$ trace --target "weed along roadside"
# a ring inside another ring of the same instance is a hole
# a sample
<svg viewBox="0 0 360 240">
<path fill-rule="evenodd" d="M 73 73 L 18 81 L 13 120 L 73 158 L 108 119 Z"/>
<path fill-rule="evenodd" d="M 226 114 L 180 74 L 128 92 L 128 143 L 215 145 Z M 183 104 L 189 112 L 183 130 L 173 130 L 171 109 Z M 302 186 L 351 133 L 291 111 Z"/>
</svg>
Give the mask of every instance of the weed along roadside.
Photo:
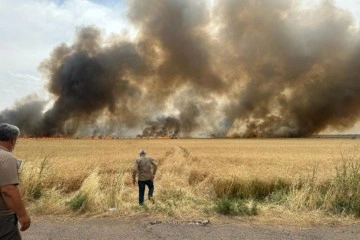
<svg viewBox="0 0 360 240">
<path fill-rule="evenodd" d="M 147 140 L 141 139 L 95 140 L 69 139 L 65 140 L 55 139 L 40 140 L 30 139 L 19 139 L 16 155 L 24 161 L 20 174 L 22 194 L 31 213 L 37 216 L 65 216 L 69 218 L 81 216 L 99 216 L 110 215 L 133 216 L 140 215 L 176 219 L 209 219 L 221 217 L 238 218 L 261 222 L 277 222 L 289 224 L 318 224 L 359 222 L 360 212 L 360 163 L 356 147 L 358 140 L 331 139 L 283 139 L 255 140 L 233 139 L 178 139 L 174 140 L 156 139 Z M 143 207 L 138 207 L 137 188 L 132 185 L 131 168 L 135 154 L 140 148 L 150 149 L 154 158 L 158 160 L 158 170 L 154 195 L 155 205 L 146 200 Z"/>
</svg>

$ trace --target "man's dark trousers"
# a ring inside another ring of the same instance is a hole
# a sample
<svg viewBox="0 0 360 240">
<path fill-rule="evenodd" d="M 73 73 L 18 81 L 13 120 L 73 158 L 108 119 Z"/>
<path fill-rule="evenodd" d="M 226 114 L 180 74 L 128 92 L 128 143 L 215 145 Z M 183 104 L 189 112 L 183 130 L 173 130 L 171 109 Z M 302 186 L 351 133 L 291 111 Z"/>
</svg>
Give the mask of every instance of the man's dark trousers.
<svg viewBox="0 0 360 240">
<path fill-rule="evenodd" d="M 153 181 L 151 180 L 148 180 L 144 181 L 138 181 L 139 191 L 139 204 L 142 205 L 143 205 L 144 201 L 145 187 L 146 186 L 149 188 L 148 197 L 149 198 L 153 196 L 154 188 Z"/>
<path fill-rule="evenodd" d="M 18 220 L 16 215 L 15 214 L 11 214 L 13 215 L 0 216 L 0 239 L 3 240 L 20 240 L 21 238 L 21 236 L 18 227 Z"/>
</svg>

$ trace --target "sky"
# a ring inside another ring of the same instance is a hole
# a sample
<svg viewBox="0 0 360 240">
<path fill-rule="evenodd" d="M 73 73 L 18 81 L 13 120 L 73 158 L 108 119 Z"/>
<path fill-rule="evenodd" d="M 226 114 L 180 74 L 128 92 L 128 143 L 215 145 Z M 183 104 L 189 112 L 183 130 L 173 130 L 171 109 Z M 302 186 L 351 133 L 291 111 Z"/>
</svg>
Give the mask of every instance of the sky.
<svg viewBox="0 0 360 240">
<path fill-rule="evenodd" d="M 126 19 L 126 12 L 127 6 L 126 1 L 120 0 L 13 0 L 0 0 L 0 59 L 2 59 L 0 66 L 0 111 L 4 109 L 12 107 L 16 101 L 30 94 L 35 94 L 46 97 L 47 93 L 44 86 L 46 81 L 38 69 L 40 63 L 44 60 L 48 58 L 52 50 L 61 43 L 68 43 L 73 42 L 76 31 L 79 27 L 93 25 L 101 29 L 103 36 L 107 37 L 113 34 L 130 34 L 126 31 L 129 24 Z M 358 27 L 360 24 L 360 0 L 338 0 L 334 2 L 340 7 L 349 10 L 353 15 Z M 300 0 L 304 7 L 311 8 L 320 1 L 308 0 Z M 356 124 L 355 131 L 360 130 L 360 124 Z"/>
<path fill-rule="evenodd" d="M 109 0 L 105 1 L 69 0 L 0 0 L 0 57 L 2 60 L 0 67 L 0 110 L 11 107 L 17 99 L 30 94 L 35 93 L 42 95 L 45 93 L 44 88 L 45 81 L 38 69 L 39 64 L 50 55 L 51 51 L 59 44 L 73 41 L 75 30 L 82 26 L 94 25 L 100 28 L 106 36 L 123 31 L 125 23 L 124 16 L 124 11 L 126 7 L 122 1 Z"/>
</svg>

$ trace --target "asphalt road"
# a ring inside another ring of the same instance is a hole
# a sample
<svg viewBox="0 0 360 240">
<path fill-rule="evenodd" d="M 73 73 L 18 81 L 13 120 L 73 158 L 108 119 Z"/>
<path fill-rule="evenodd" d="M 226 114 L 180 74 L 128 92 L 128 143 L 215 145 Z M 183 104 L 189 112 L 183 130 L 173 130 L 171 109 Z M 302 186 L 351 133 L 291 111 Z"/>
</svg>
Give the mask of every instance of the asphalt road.
<svg viewBox="0 0 360 240">
<path fill-rule="evenodd" d="M 206 220 L 196 221 L 162 221 L 151 219 L 136 218 L 128 219 L 123 219 L 120 217 L 107 217 L 105 218 L 71 219 L 41 218 L 36 218 L 32 220 L 32 226 L 22 234 L 24 240 L 52 240 L 79 239 L 83 240 L 88 239 L 115 239 L 144 240 L 167 239 L 171 240 L 190 239 L 204 240 L 211 239 L 224 239 L 269 240 L 269 239 L 284 240 L 292 239 L 311 240 L 317 239 L 330 240 L 360 240 L 360 225 L 338 226 L 325 226 L 305 228 L 296 227 L 274 226 L 232 222 L 224 223 L 213 223 Z"/>
</svg>

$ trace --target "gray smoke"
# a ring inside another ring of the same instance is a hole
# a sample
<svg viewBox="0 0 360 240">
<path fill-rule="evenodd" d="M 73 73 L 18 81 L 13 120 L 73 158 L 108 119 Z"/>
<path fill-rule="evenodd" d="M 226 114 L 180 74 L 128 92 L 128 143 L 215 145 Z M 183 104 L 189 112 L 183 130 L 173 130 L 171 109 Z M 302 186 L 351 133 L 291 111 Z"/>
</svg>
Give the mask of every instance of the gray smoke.
<svg viewBox="0 0 360 240">
<path fill-rule="evenodd" d="M 330 1 L 325 1 L 314 9 L 302 10 L 293 1 L 283 0 L 258 1 L 252 0 L 219 0 L 211 9 L 208 1 L 176 0 L 158 0 L 129 1 L 129 19 L 138 31 L 137 39 L 130 41 L 121 36 L 111 40 L 103 39 L 97 27 L 80 28 L 76 34 L 76 39 L 72 45 L 62 44 L 53 50 L 50 57 L 41 63 L 39 68 L 48 80 L 47 87 L 53 98 L 54 104 L 44 112 L 44 103 L 39 100 L 22 100 L 13 109 L 0 112 L 0 121 L 17 124 L 26 136 L 80 136 L 93 135 L 134 136 L 136 132 L 146 136 L 201 136 L 205 135 L 251 137 L 304 137 L 329 129 L 343 130 L 351 127 L 358 121 L 360 114 L 360 49 L 359 32 L 350 13 L 338 8 Z"/>
<path fill-rule="evenodd" d="M 180 123 L 178 119 L 170 116 L 171 117 L 160 117 L 155 121 L 151 121 L 147 123 L 148 126 L 144 129 L 142 134 L 141 137 L 169 137 L 173 138 L 178 136 L 180 132 Z"/>
</svg>

